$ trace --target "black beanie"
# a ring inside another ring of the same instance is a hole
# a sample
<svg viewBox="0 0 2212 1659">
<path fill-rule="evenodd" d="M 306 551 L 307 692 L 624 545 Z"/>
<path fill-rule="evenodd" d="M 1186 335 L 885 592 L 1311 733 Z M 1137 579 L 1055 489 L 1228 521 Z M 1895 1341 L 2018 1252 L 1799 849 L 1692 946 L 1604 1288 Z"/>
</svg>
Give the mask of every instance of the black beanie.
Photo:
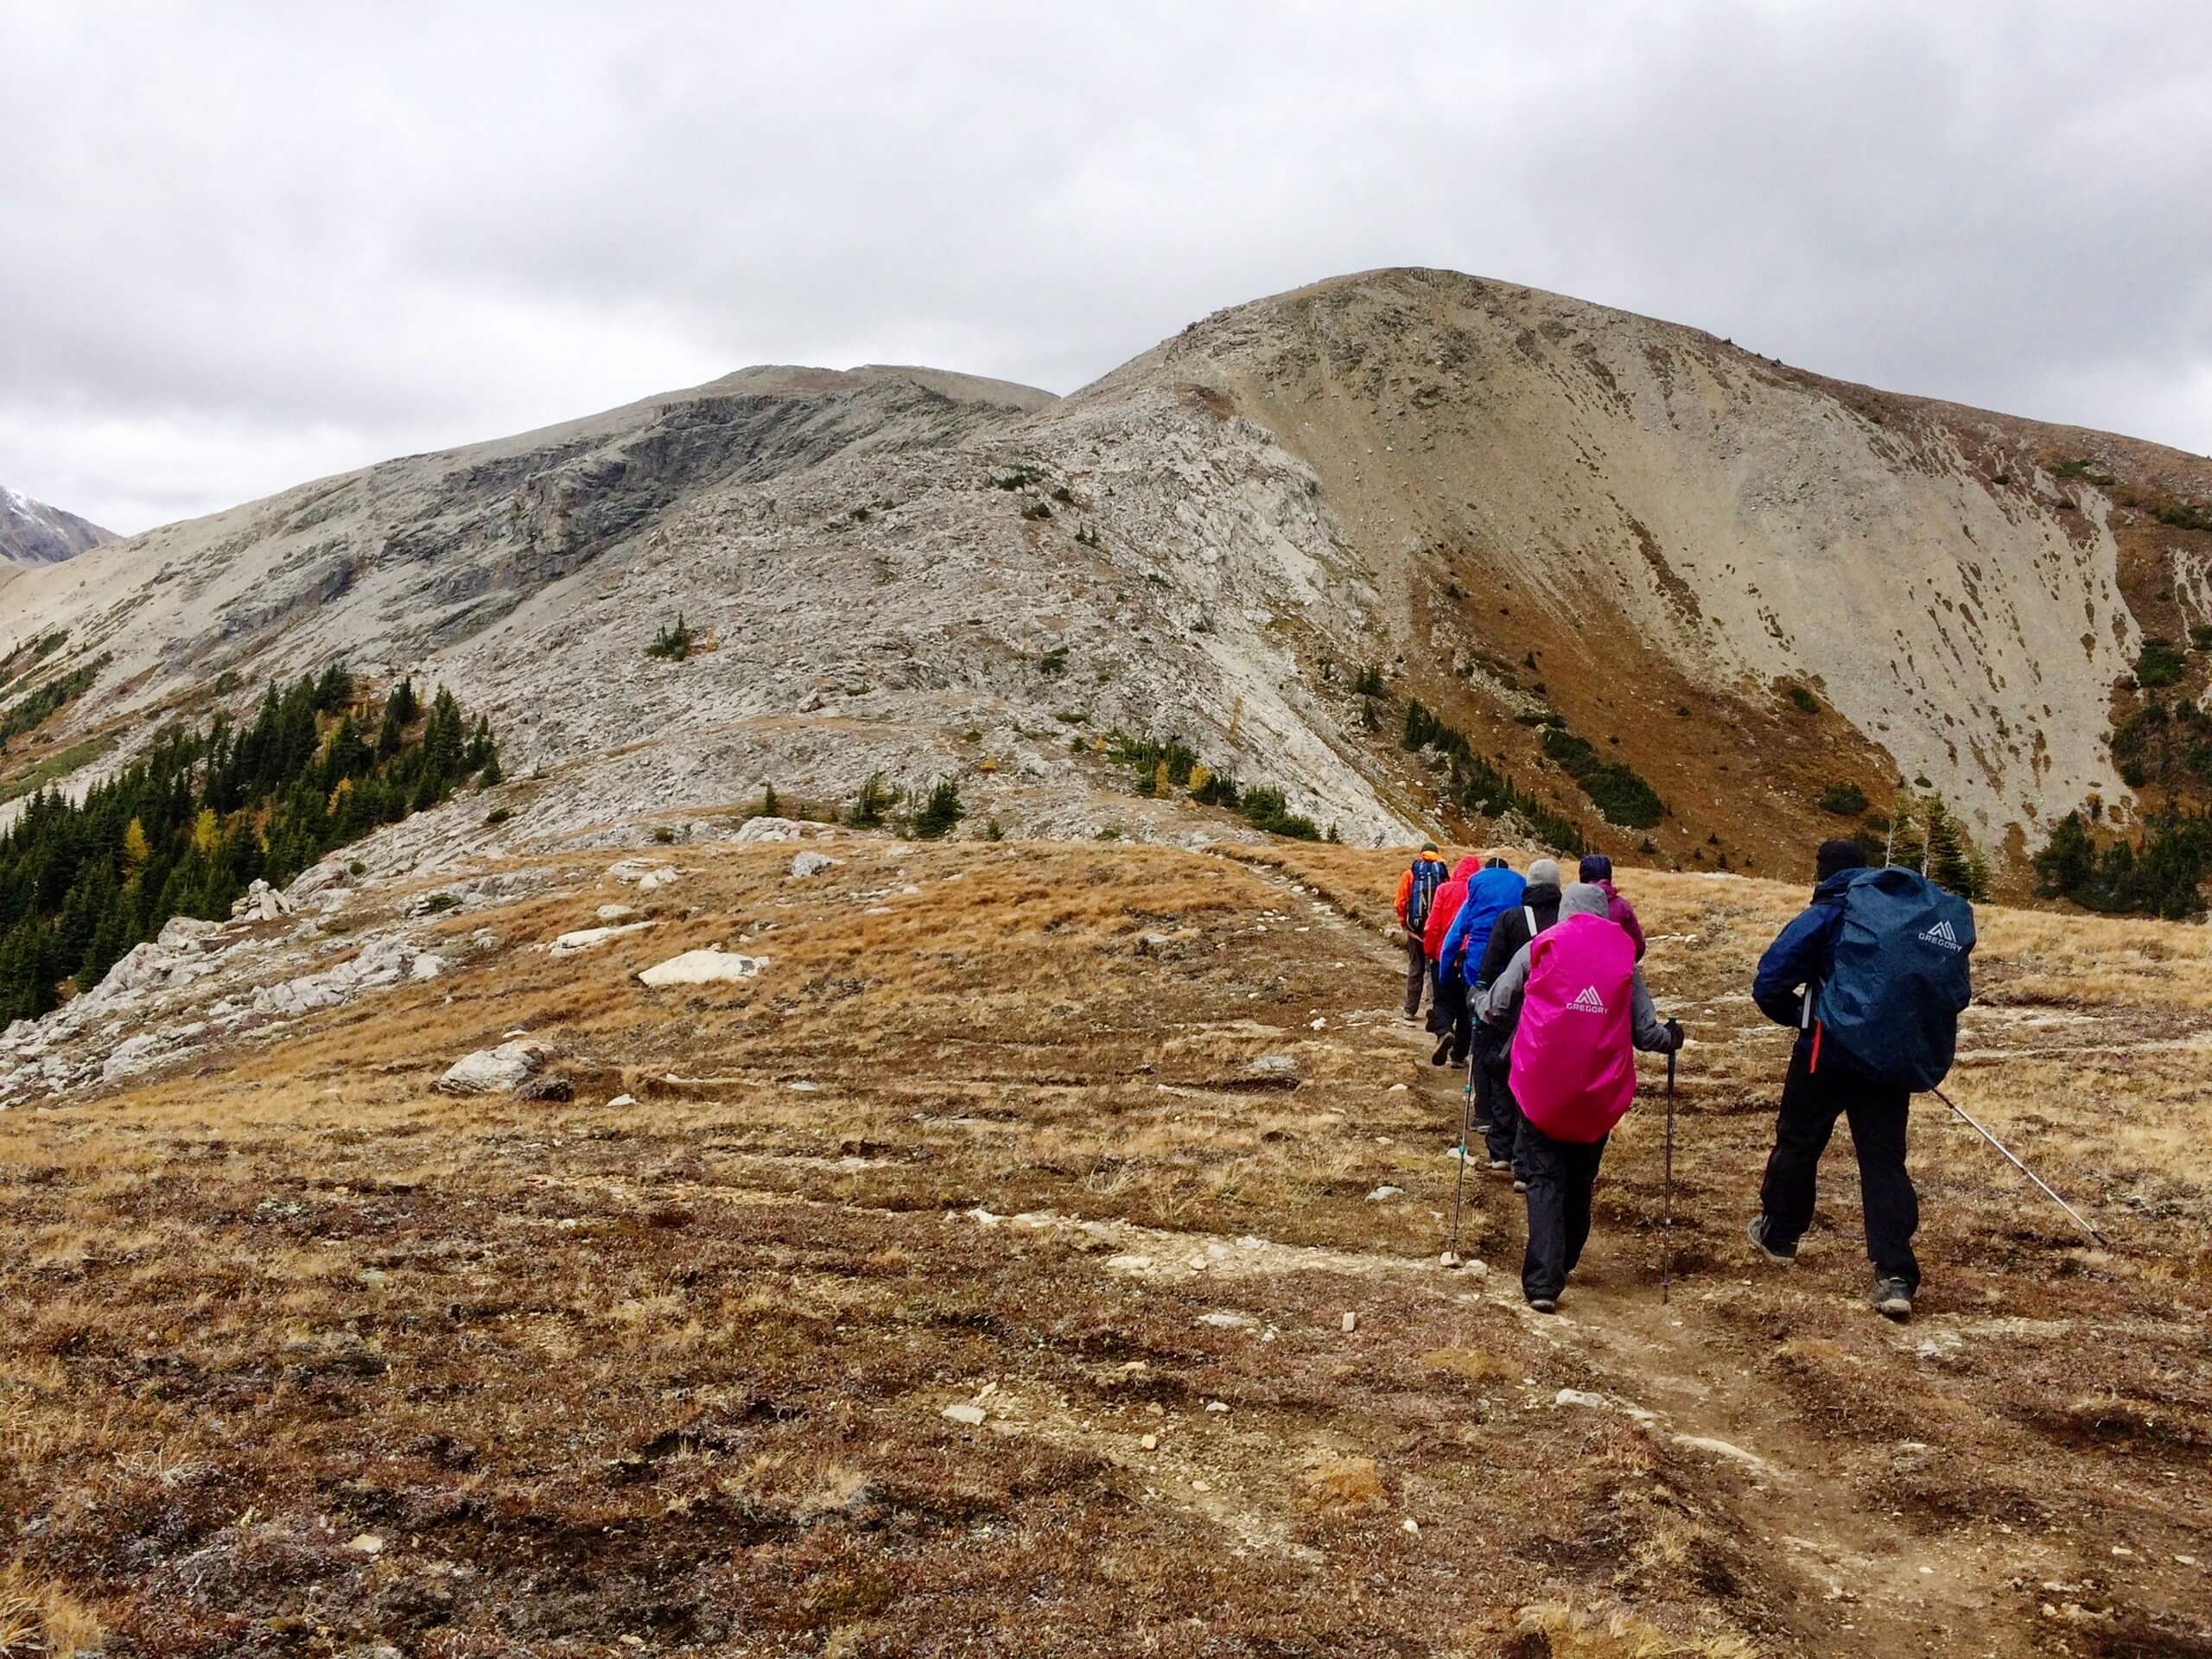
<svg viewBox="0 0 2212 1659">
<path fill-rule="evenodd" d="M 1864 849 L 1856 841 L 1836 839 L 1822 842 L 1816 853 L 1816 878 L 1823 883 L 1840 872 L 1866 868 L 1866 859 Z"/>
<path fill-rule="evenodd" d="M 1601 854 L 1587 854 L 1581 858 L 1579 869 L 1580 879 L 1586 883 L 1596 883 L 1611 879 L 1613 872 L 1610 857 Z"/>
</svg>

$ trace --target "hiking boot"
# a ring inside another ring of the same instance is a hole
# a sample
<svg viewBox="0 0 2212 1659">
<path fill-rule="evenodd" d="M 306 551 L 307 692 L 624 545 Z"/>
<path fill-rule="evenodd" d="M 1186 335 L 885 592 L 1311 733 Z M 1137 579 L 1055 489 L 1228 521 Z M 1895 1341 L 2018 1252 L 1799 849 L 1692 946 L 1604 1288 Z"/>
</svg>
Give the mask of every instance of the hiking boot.
<svg viewBox="0 0 2212 1659">
<path fill-rule="evenodd" d="M 1528 1305 L 1531 1311 L 1541 1313 L 1552 1314 L 1557 1313 L 1558 1302 L 1554 1297 L 1535 1297 L 1529 1299 Z"/>
<path fill-rule="evenodd" d="M 1910 1285 L 1903 1279 L 1885 1278 L 1876 1281 L 1869 1295 L 1870 1304 L 1885 1317 L 1901 1323 L 1908 1319 L 1911 1314 L 1913 1293 Z"/>
<path fill-rule="evenodd" d="M 1440 1067 L 1446 1064 L 1452 1046 L 1452 1036 L 1447 1033 L 1432 1054 L 1431 1065 Z"/>
<path fill-rule="evenodd" d="M 1751 1219 L 1746 1229 L 1746 1236 L 1752 1246 L 1771 1262 L 1785 1265 L 1793 1263 L 1796 1255 L 1796 1246 L 1794 1242 L 1785 1246 L 1770 1243 L 1768 1237 L 1770 1224 L 1767 1217 L 1762 1214 Z"/>
<path fill-rule="evenodd" d="M 1517 1194 L 1526 1194 L 1529 1190 L 1529 1183 L 1525 1179 L 1516 1176 L 1512 1182 L 1513 1191 Z"/>
<path fill-rule="evenodd" d="M 1492 1132 L 1495 1126 L 1491 1122 L 1478 1120 L 1471 1123 L 1471 1131 L 1473 1135 L 1486 1136 Z"/>
<path fill-rule="evenodd" d="M 1487 1161 L 1487 1169 L 1493 1173 L 1503 1173 L 1510 1171 L 1511 1167 L 1510 1160 L 1492 1158 Z"/>
</svg>

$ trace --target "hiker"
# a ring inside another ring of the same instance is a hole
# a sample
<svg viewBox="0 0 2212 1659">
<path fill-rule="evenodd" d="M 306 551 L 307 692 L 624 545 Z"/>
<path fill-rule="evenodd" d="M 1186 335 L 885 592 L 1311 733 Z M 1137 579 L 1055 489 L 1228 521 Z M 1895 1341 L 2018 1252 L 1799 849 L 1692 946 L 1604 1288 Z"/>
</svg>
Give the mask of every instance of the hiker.
<svg viewBox="0 0 2212 1659">
<path fill-rule="evenodd" d="M 1555 922 L 1561 895 L 1560 874 L 1556 860 L 1541 855 L 1529 861 L 1519 899 L 1499 914 L 1478 964 L 1468 973 L 1469 982 L 1486 995 L 1518 951 Z M 1497 1027 L 1485 1020 L 1476 1039 L 1484 1046 L 1475 1064 L 1490 1080 L 1488 1109 L 1482 1115 L 1489 1170 L 1499 1174 L 1512 1171 L 1516 1191 L 1525 1191 L 1525 1173 L 1516 1167 L 1514 1156 L 1517 1142 L 1518 1109 L 1508 1080 L 1509 1051 L 1497 1035 Z"/>
<path fill-rule="evenodd" d="M 1516 1161 L 1526 1181 L 1529 1234 L 1521 1276 L 1525 1300 L 1535 1312 L 1553 1313 L 1587 1239 L 1593 1185 L 1609 1133 L 1631 1105 L 1637 1080 L 1632 1049 L 1669 1054 L 1681 1047 L 1684 1034 L 1676 1021 L 1661 1023 L 1636 963 L 1633 940 L 1609 915 L 1609 896 L 1596 884 L 1577 882 L 1563 890 L 1554 925 L 1518 950 L 1491 987 L 1484 1021 L 1505 1034 L 1510 1049 L 1510 1092 L 1519 1106 Z"/>
<path fill-rule="evenodd" d="M 1432 1057 L 1432 1064 L 1440 1065 L 1449 1058 L 1460 1065 L 1467 1063 L 1479 1010 L 1474 1006 L 1474 968 L 1479 967 L 1498 916 L 1520 903 L 1525 884 L 1522 878 L 1510 868 L 1510 854 L 1503 849 L 1488 851 L 1483 857 L 1480 868 L 1469 878 L 1465 896 L 1435 952 L 1440 981 L 1449 980 L 1459 988 L 1460 1017 Z M 1478 1070 L 1475 1075 L 1478 1127 L 1487 1122 L 1486 1081 Z"/>
<path fill-rule="evenodd" d="M 1429 963 L 1422 941 L 1430 906 L 1446 876 L 1446 867 L 1433 841 L 1425 841 L 1415 861 L 1401 877 L 1395 906 L 1396 918 L 1405 932 L 1408 959 L 1403 1016 L 1408 1024 L 1417 1020 L 1425 983 L 1429 980 Z"/>
<path fill-rule="evenodd" d="M 1759 1213 L 1746 1228 L 1751 1243 L 1770 1262 L 1790 1263 L 1813 1217 L 1818 1163 L 1839 1116 L 1847 1117 L 1859 1170 L 1866 1249 L 1876 1275 L 1868 1300 L 1885 1317 L 1909 1319 L 1922 1274 L 1910 1243 L 1918 1221 L 1916 1194 L 1904 1164 L 1910 1092 L 1941 1082 L 1955 1048 L 1957 1015 L 1970 998 L 1967 958 L 1974 940 L 1970 907 L 1912 871 L 1894 867 L 1870 871 L 1857 842 L 1832 839 L 1816 850 L 1817 882 L 1808 907 L 1781 931 L 1759 963 L 1752 989 L 1753 1001 L 1768 1017 L 1797 1031 L 1777 1112 L 1775 1144 L 1765 1167 Z"/>
<path fill-rule="evenodd" d="M 1609 900 L 1609 918 L 1625 931 L 1634 944 L 1637 959 L 1640 962 L 1646 953 L 1647 942 L 1639 920 L 1630 901 L 1618 891 L 1613 880 L 1611 859 L 1604 854 L 1586 854 L 1580 861 L 1579 880 L 1601 887 Z"/>
<path fill-rule="evenodd" d="M 1455 973 L 1446 975 L 1441 969 L 1441 945 L 1463 904 L 1470 879 L 1481 867 L 1481 858 L 1471 855 L 1460 860 L 1433 901 L 1421 939 L 1433 993 L 1428 1027 L 1433 1033 L 1447 1034 L 1465 1020 L 1464 981 Z"/>
</svg>

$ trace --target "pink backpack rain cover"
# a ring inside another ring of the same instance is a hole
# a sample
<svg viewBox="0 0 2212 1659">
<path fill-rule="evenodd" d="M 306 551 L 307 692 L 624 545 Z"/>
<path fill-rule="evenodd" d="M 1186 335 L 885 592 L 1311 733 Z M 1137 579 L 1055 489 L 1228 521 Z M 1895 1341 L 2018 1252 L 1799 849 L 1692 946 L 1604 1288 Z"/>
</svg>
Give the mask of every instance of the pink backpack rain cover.
<svg viewBox="0 0 2212 1659">
<path fill-rule="evenodd" d="M 1591 1145 L 1609 1133 L 1631 1103 L 1636 1084 L 1631 1007 L 1634 947 L 1625 931 L 1605 918 L 1586 914 L 1568 917 L 1533 941 L 1522 1009 L 1512 1043 L 1510 1084 L 1527 1118 L 1554 1140 Z"/>
</svg>

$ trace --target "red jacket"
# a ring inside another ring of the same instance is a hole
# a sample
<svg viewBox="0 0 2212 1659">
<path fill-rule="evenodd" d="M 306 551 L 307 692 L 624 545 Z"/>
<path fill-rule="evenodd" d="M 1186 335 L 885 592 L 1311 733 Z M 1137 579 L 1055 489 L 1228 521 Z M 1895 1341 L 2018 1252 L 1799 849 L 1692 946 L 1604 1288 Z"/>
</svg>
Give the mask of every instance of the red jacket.
<svg viewBox="0 0 2212 1659">
<path fill-rule="evenodd" d="M 1469 878 L 1482 867 L 1480 858 L 1471 855 L 1462 859 L 1453 870 L 1451 878 L 1434 894 L 1423 938 L 1425 954 L 1432 963 L 1439 959 L 1444 938 L 1465 898 Z"/>
</svg>

